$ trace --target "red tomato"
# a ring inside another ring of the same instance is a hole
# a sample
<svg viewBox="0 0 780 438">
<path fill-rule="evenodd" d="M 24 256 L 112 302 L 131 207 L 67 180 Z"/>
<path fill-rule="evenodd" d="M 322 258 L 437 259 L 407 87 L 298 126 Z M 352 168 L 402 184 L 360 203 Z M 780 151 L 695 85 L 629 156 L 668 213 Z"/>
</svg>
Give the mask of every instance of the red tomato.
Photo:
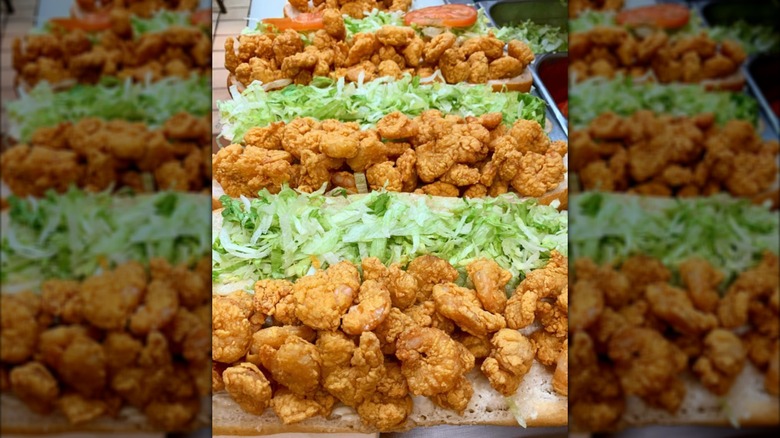
<svg viewBox="0 0 780 438">
<path fill-rule="evenodd" d="M 658 4 L 624 10 L 617 14 L 616 19 L 618 24 L 630 26 L 640 26 L 644 25 L 668 29 L 676 29 L 684 26 L 689 22 L 690 16 L 690 11 L 686 6 L 675 4 Z"/>
<path fill-rule="evenodd" d="M 476 22 L 478 14 L 476 9 L 467 5 L 455 4 L 449 4 L 447 5 L 428 7 L 411 11 L 405 14 L 404 21 L 406 25 L 416 24 L 420 26 L 453 27 L 467 27 L 472 25 Z"/>
<path fill-rule="evenodd" d="M 321 13 L 301 13 L 293 18 L 288 17 L 282 18 L 268 18 L 261 20 L 265 24 L 273 25 L 280 30 L 292 29 L 298 31 L 310 31 L 322 29 L 324 28 L 323 19 Z"/>
<path fill-rule="evenodd" d="M 211 9 L 201 9 L 191 14 L 190 19 L 191 24 L 195 25 L 210 26 L 212 19 L 212 13 Z"/>
<path fill-rule="evenodd" d="M 568 100 L 565 101 L 557 103 L 557 106 L 561 112 L 564 116 L 564 117 L 568 118 Z"/>
<path fill-rule="evenodd" d="M 111 17 L 106 13 L 91 13 L 85 15 L 80 18 L 55 18 L 50 20 L 51 23 L 67 30 L 75 30 L 79 29 L 89 32 L 93 32 L 111 29 Z"/>
</svg>

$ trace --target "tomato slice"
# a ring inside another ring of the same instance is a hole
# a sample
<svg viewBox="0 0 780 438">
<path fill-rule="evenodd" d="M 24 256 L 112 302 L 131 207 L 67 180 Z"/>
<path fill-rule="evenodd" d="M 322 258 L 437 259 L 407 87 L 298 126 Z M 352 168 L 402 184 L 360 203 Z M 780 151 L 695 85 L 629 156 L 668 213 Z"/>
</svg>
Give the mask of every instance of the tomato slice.
<svg viewBox="0 0 780 438">
<path fill-rule="evenodd" d="M 190 19 L 191 24 L 196 25 L 207 26 L 207 27 L 211 25 L 212 17 L 212 13 L 211 9 L 199 9 L 199 10 L 191 14 Z"/>
<path fill-rule="evenodd" d="M 624 10 L 617 14 L 616 19 L 618 24 L 630 26 L 640 26 L 644 25 L 668 29 L 676 29 L 684 26 L 689 22 L 690 16 L 690 11 L 686 6 L 675 4 L 658 4 Z"/>
<path fill-rule="evenodd" d="M 557 106 L 563 115 L 564 117 L 568 118 L 568 100 L 565 101 L 557 103 Z"/>
<path fill-rule="evenodd" d="M 282 18 L 268 18 L 261 20 L 265 24 L 272 25 L 281 30 L 292 29 L 298 31 L 309 31 L 323 29 L 324 25 L 322 15 L 321 13 L 301 13 L 293 18 L 288 17 Z"/>
<path fill-rule="evenodd" d="M 111 17 L 106 13 L 92 13 L 83 15 L 81 18 L 56 18 L 49 20 L 53 25 L 58 26 L 70 31 L 77 30 L 83 30 L 89 32 L 94 32 L 111 29 Z"/>
<path fill-rule="evenodd" d="M 415 24 L 419 26 L 452 27 L 467 27 L 473 25 L 477 20 L 478 13 L 476 9 L 467 5 L 457 4 L 450 4 L 446 5 L 428 7 L 411 11 L 405 14 L 404 21 L 406 25 Z"/>
</svg>

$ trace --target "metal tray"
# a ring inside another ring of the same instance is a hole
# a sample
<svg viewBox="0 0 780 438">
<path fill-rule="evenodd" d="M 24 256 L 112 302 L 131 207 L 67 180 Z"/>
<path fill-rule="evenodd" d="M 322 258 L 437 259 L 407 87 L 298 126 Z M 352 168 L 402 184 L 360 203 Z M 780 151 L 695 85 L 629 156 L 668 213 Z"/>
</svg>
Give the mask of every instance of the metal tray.
<svg viewBox="0 0 780 438">
<path fill-rule="evenodd" d="M 550 77 L 547 71 L 545 71 L 545 66 L 560 62 L 564 62 L 568 63 L 568 52 L 559 52 L 540 55 L 531 66 L 531 70 L 534 80 L 534 85 L 542 97 L 548 104 L 548 111 L 551 112 L 564 134 L 568 136 L 568 119 L 563 114 L 558 107 L 555 97 L 568 99 L 568 75 L 566 74 L 559 78 Z M 565 96 L 556 96 L 561 88 L 565 90 Z"/>
</svg>

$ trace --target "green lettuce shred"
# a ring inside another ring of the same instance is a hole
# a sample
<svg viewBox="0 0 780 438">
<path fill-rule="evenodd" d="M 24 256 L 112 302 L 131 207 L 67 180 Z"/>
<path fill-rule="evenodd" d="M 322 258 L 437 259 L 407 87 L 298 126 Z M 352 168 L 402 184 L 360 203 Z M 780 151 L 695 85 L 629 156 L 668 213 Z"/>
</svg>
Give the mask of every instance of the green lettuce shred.
<svg viewBox="0 0 780 438">
<path fill-rule="evenodd" d="M 153 127 L 160 126 L 167 120 L 179 112 L 188 112 L 198 116 L 206 116 L 211 110 L 211 87 L 210 78 L 194 75 L 187 79 L 168 77 L 155 82 L 134 83 L 129 78 L 123 82 L 115 78 L 103 78 L 98 85 L 79 84 L 65 91 L 56 91 L 46 82 L 39 83 L 29 92 L 22 91 L 19 99 L 6 104 L 10 123 L 9 134 L 24 143 L 39 128 L 57 125 L 62 122 L 79 120 L 86 117 L 98 117 L 108 120 L 117 119 L 144 122 Z"/>
<path fill-rule="evenodd" d="M 2 283 L 13 285 L 42 279 L 57 278 L 80 279 L 97 273 L 103 265 L 113 266 L 132 260 L 144 263 L 154 257 L 163 257 L 173 264 L 184 263 L 192 264 L 208 254 L 210 227 L 210 201 L 207 196 L 168 192 L 163 192 L 149 196 L 114 198 L 107 192 L 91 194 L 73 188 L 64 194 L 49 193 L 42 199 L 9 197 L 10 208 L 7 225 L 3 224 L 3 236 L 0 242 L 0 264 L 2 268 Z"/>
<path fill-rule="evenodd" d="M 217 102 L 222 125 L 221 136 L 233 142 L 240 142 L 249 129 L 256 126 L 264 126 L 276 121 L 288 122 L 298 117 L 312 117 L 319 120 L 336 119 L 343 121 L 358 121 L 365 127 L 371 127 L 384 116 L 394 111 L 400 111 L 409 116 L 416 116 L 429 109 L 438 109 L 444 113 L 465 116 L 477 116 L 492 112 L 502 112 L 505 123 L 513 123 L 519 119 L 534 120 L 545 126 L 545 104 L 543 100 L 528 93 L 510 92 L 494 93 L 489 85 L 451 84 L 436 83 L 430 84 L 420 84 L 420 78 L 407 75 L 400 79 L 382 78 L 365 83 L 346 83 L 342 77 L 337 81 L 321 77 L 315 78 L 310 86 L 290 85 L 279 91 L 265 92 L 259 82 L 251 83 L 242 94 L 235 87 L 231 88 L 232 100 Z"/>
<path fill-rule="evenodd" d="M 135 16 L 131 16 L 131 25 L 133 30 L 133 34 L 136 38 L 143 34 L 161 32 L 173 26 L 191 27 L 192 25 L 190 20 L 191 12 L 179 12 L 162 9 L 155 13 L 152 17 L 146 18 Z"/>
<path fill-rule="evenodd" d="M 567 215 L 550 206 L 538 205 L 532 200 L 520 201 L 514 195 L 482 200 L 461 199 L 454 207 L 445 210 L 430 207 L 427 197 L 411 197 L 389 192 L 374 192 L 345 204 L 338 198 L 325 195 L 322 191 L 311 194 L 302 194 L 286 187 L 276 196 L 263 190 L 256 199 L 221 197 L 223 224 L 219 233 L 212 236 L 212 262 L 213 282 L 223 284 L 268 278 L 296 279 L 309 273 L 315 259 L 324 268 L 343 259 L 357 264 L 364 258 L 374 256 L 386 264 L 397 263 L 405 265 L 418 255 L 433 254 L 449 261 L 461 271 L 475 257 L 489 257 L 513 274 L 513 286 L 527 273 L 546 264 L 552 250 L 567 254 Z"/>
<path fill-rule="evenodd" d="M 375 32 L 382 27 L 386 25 L 399 26 L 404 26 L 403 12 L 399 11 L 391 12 L 375 9 L 361 19 L 354 18 L 344 14 L 344 21 L 347 34 L 347 39 L 358 33 Z"/>
<path fill-rule="evenodd" d="M 637 83 L 626 77 L 612 79 L 593 77 L 578 83 L 570 88 L 569 95 L 571 111 L 569 120 L 574 128 L 582 128 L 599 115 L 609 110 L 621 116 L 629 116 L 639 110 L 645 110 L 676 115 L 691 115 L 713 112 L 717 122 L 721 124 L 733 119 L 749 120 L 756 125 L 759 117 L 759 109 L 756 101 L 744 93 L 706 91 L 703 87 L 697 84 L 673 84 Z"/>
<path fill-rule="evenodd" d="M 768 208 L 752 204 L 747 200 L 720 195 L 708 198 L 667 200 L 661 205 L 658 198 L 591 193 L 572 197 L 570 204 L 572 220 L 570 243 L 573 258 L 589 257 L 599 264 L 618 264 L 634 254 L 644 254 L 658 259 L 673 270 L 683 261 L 693 256 L 702 257 L 726 274 L 727 281 L 755 264 L 766 250 L 777 253 L 780 246 L 780 217 Z"/>
</svg>

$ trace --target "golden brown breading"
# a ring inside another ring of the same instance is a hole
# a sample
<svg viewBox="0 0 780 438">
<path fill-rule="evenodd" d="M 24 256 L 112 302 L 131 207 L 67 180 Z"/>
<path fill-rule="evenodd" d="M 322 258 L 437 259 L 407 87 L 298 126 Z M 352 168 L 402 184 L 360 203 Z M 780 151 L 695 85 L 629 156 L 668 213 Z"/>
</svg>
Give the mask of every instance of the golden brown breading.
<svg viewBox="0 0 780 438">
<path fill-rule="evenodd" d="M 272 390 L 269 382 L 262 372 L 253 364 L 245 362 L 225 369 L 222 376 L 226 390 L 242 409 L 247 412 L 257 415 L 261 415 L 271 402 Z"/>
<path fill-rule="evenodd" d="M 491 339 L 492 349 L 490 355 L 482 364 L 481 369 L 490 382 L 491 386 L 503 395 L 508 396 L 515 393 L 525 375 L 529 371 L 535 355 L 536 348 L 527 338 L 518 331 L 510 329 L 501 329 Z"/>
</svg>

